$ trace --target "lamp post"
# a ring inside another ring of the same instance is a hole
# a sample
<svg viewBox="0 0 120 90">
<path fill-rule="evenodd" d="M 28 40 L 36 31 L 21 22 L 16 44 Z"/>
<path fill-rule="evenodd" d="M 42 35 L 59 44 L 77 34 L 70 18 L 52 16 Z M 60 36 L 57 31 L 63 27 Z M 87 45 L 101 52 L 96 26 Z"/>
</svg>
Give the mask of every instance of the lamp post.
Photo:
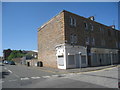
<svg viewBox="0 0 120 90">
<path fill-rule="evenodd" d="M 111 56 L 111 65 L 113 65 L 112 53 L 113 52 L 110 52 Z"/>
<path fill-rule="evenodd" d="M 80 64 L 80 70 L 81 68 L 81 64 L 82 66 L 81 61 L 81 54 L 83 53 L 79 52 L 79 56 Z"/>
</svg>

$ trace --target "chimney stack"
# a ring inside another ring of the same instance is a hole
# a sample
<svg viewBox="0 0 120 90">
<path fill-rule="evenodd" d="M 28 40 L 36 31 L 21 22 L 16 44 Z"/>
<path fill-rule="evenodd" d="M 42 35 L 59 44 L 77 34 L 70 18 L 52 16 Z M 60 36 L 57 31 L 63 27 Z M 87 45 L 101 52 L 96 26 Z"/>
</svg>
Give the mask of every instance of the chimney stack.
<svg viewBox="0 0 120 90">
<path fill-rule="evenodd" d="M 115 25 L 111 25 L 110 27 L 114 29 L 115 29 Z"/>
<path fill-rule="evenodd" d="M 90 16 L 90 17 L 87 18 L 91 20 L 94 21 L 95 20 L 94 16 Z"/>
</svg>

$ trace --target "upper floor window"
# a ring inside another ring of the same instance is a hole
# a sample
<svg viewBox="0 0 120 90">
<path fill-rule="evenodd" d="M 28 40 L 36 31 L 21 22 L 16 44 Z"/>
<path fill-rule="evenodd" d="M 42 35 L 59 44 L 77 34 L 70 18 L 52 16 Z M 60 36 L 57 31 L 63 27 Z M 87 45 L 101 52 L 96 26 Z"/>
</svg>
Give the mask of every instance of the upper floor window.
<svg viewBox="0 0 120 90">
<path fill-rule="evenodd" d="M 94 31 L 93 30 L 93 26 L 91 22 L 90 24 L 90 30 Z"/>
<path fill-rule="evenodd" d="M 77 42 L 77 35 L 75 34 L 71 34 L 70 39 L 70 43 L 72 44 L 76 44 Z"/>
<path fill-rule="evenodd" d="M 102 31 L 102 28 L 100 26 L 99 30 Z"/>
<path fill-rule="evenodd" d="M 95 44 L 95 39 L 93 38 L 91 38 L 91 42 L 94 47 Z"/>
<path fill-rule="evenodd" d="M 111 32 L 109 28 L 108 31 L 108 36 L 111 36 Z"/>
<path fill-rule="evenodd" d="M 86 22 L 84 22 L 85 31 L 86 30 L 88 30 L 88 26 Z"/>
<path fill-rule="evenodd" d="M 89 45 L 90 42 L 89 37 L 86 37 L 85 43 L 87 44 L 85 45 Z"/>
<path fill-rule="evenodd" d="M 72 26 L 76 27 L 76 19 L 70 16 L 70 26 Z"/>
<path fill-rule="evenodd" d="M 119 43 L 119 49 L 120 47 L 120 41 Z"/>
<path fill-rule="evenodd" d="M 105 46 L 105 40 L 103 38 L 101 41 L 101 45 L 104 46 Z"/>
<path fill-rule="evenodd" d="M 117 40 L 116 42 L 116 48 L 118 48 L 118 45 L 119 47 Z"/>
</svg>

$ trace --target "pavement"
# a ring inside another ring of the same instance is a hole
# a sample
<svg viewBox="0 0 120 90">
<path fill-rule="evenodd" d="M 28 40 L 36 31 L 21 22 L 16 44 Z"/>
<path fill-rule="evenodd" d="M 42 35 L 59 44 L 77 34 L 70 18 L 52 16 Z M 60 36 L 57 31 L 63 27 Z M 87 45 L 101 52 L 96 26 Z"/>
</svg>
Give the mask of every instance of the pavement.
<svg viewBox="0 0 120 90">
<path fill-rule="evenodd" d="M 67 70 L 53 68 L 47 67 L 32 67 L 35 68 L 39 69 L 43 71 L 55 73 L 62 74 L 73 73 L 77 73 L 90 72 L 101 70 L 112 69 L 110 68 L 116 67 L 120 67 L 120 63 L 119 65 L 117 64 L 115 65 L 102 66 L 92 67 L 81 68 L 69 69 L 65 69 Z"/>
</svg>

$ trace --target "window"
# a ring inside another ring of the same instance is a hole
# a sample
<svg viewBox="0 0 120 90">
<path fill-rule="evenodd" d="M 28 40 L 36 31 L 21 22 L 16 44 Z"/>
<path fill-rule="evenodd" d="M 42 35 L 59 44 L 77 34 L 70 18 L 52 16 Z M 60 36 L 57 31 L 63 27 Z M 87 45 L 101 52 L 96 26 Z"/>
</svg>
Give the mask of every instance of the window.
<svg viewBox="0 0 120 90">
<path fill-rule="evenodd" d="M 118 42 L 116 40 L 116 48 L 118 48 Z"/>
<path fill-rule="evenodd" d="M 108 36 L 111 36 L 111 32 L 109 28 L 108 31 Z"/>
<path fill-rule="evenodd" d="M 84 23 L 85 29 L 86 30 L 88 30 L 88 26 L 86 22 Z"/>
<path fill-rule="evenodd" d="M 86 45 L 89 45 L 89 37 L 86 37 Z"/>
<path fill-rule="evenodd" d="M 76 19 L 71 17 L 70 15 L 70 26 L 72 26 L 76 27 Z"/>
<path fill-rule="evenodd" d="M 68 55 L 68 65 L 74 65 L 75 63 L 74 55 Z"/>
<path fill-rule="evenodd" d="M 81 56 L 81 64 L 86 64 L 86 56 Z"/>
<path fill-rule="evenodd" d="M 58 62 L 59 66 L 64 66 L 64 57 L 62 56 L 58 56 Z"/>
<path fill-rule="evenodd" d="M 90 30 L 94 31 L 93 30 L 93 26 L 90 22 Z"/>
<path fill-rule="evenodd" d="M 99 30 L 102 31 L 102 28 L 100 26 Z"/>
<path fill-rule="evenodd" d="M 70 38 L 70 43 L 73 44 L 74 42 L 74 37 L 71 33 Z"/>
<path fill-rule="evenodd" d="M 95 44 L 95 39 L 93 37 L 91 40 L 93 47 Z"/>
<path fill-rule="evenodd" d="M 119 43 L 119 49 L 120 47 L 120 41 Z"/>
<path fill-rule="evenodd" d="M 75 34 L 71 34 L 70 39 L 71 44 L 76 44 L 77 42 L 77 35 Z"/>
<path fill-rule="evenodd" d="M 105 41 L 106 40 L 102 39 L 101 44 L 103 46 L 105 46 Z"/>
</svg>

